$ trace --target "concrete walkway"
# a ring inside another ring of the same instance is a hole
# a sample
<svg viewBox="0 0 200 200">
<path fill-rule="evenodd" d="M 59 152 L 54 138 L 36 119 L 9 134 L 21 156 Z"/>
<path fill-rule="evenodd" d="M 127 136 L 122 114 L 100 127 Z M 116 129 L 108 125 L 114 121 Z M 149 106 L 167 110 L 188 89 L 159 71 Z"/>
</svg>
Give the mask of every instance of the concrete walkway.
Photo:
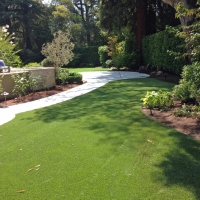
<svg viewBox="0 0 200 200">
<path fill-rule="evenodd" d="M 44 98 L 30 102 L 25 103 L 11 106 L 4 108 L 0 108 L 0 125 L 1 125 L 11 120 L 15 117 L 16 114 L 48 106 L 62 102 L 84 94 L 96 89 L 102 86 L 111 81 L 126 79 L 141 78 L 145 78 L 149 76 L 150 75 L 136 72 L 130 72 L 108 71 L 104 71 L 102 72 L 85 72 L 81 73 L 83 76 L 83 80 L 87 81 L 88 82 L 84 84 L 66 91 Z"/>
</svg>

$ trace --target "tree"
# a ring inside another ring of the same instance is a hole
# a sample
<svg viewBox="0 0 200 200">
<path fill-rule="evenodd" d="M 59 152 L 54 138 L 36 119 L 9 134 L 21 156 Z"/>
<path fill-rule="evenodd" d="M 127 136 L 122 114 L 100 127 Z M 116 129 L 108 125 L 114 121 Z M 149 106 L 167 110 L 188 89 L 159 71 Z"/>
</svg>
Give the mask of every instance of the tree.
<svg viewBox="0 0 200 200">
<path fill-rule="evenodd" d="M 75 6 L 78 10 L 81 17 L 83 26 L 85 30 L 86 39 L 87 43 L 87 45 L 90 45 L 91 43 L 92 32 L 94 32 L 94 30 L 98 28 L 95 24 L 95 22 L 97 18 L 95 11 L 95 10 L 98 6 L 98 0 L 73 0 L 73 2 Z"/>
<path fill-rule="evenodd" d="M 45 44 L 42 46 L 42 50 L 41 53 L 45 56 L 53 63 L 57 70 L 58 70 L 58 68 L 64 65 L 66 65 L 72 60 L 73 56 L 74 55 L 72 51 L 74 47 L 74 45 L 70 40 L 70 36 L 69 32 L 65 32 L 59 31 L 55 33 L 54 34 L 54 38 L 52 42 L 50 43 Z"/>
<path fill-rule="evenodd" d="M 188 9 L 193 9 L 197 8 L 197 0 L 161 0 L 164 2 L 167 4 L 168 4 L 174 8 L 176 11 L 178 6 L 179 3 L 183 3 L 184 7 Z M 181 25 L 186 26 L 187 26 L 191 25 L 194 21 L 194 16 L 190 15 L 189 16 L 185 15 L 181 15 L 183 16 L 179 16 L 181 23 Z"/>
</svg>

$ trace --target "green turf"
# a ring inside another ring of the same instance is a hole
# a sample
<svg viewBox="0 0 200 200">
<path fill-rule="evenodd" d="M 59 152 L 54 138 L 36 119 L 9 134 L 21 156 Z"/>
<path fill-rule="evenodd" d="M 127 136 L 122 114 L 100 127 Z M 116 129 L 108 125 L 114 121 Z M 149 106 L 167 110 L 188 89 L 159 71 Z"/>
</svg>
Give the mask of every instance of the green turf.
<svg viewBox="0 0 200 200">
<path fill-rule="evenodd" d="M 77 200 L 140 200 L 146 199 L 151 200 L 187 200 L 200 199 L 200 142 L 174 130 L 161 125 L 142 114 L 140 98 L 144 96 L 147 90 L 170 89 L 173 85 L 148 78 L 112 82 L 90 93 L 56 105 L 33 111 L 19 114 L 10 122 L 0 126 L 0 199 L 5 200 L 52 200 L 56 199 Z M 25 190 L 25 193 L 18 193 L 19 190 Z"/>
<path fill-rule="evenodd" d="M 101 71 L 107 71 L 111 70 L 108 68 L 96 67 L 94 68 L 68 68 L 70 72 L 74 72 L 72 71 L 77 72 L 86 72 Z"/>
</svg>

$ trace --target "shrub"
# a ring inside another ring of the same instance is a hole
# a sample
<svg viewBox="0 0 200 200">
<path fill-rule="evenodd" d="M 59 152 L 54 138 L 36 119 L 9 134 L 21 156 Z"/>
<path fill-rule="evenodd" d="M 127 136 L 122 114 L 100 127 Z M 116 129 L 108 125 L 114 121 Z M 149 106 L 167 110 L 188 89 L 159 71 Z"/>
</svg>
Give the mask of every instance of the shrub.
<svg viewBox="0 0 200 200">
<path fill-rule="evenodd" d="M 179 85 L 177 85 L 174 87 L 172 92 L 174 97 L 180 100 L 187 100 L 191 98 L 194 98 L 200 105 L 200 63 L 197 62 L 192 65 L 186 66 L 184 66 L 183 71 L 181 75 L 182 79 L 180 80 Z"/>
<path fill-rule="evenodd" d="M 108 56 L 108 46 L 104 45 L 105 46 L 100 46 L 98 49 L 99 58 L 100 62 L 103 67 L 107 67 L 106 62 L 106 61 L 109 57 Z"/>
<path fill-rule="evenodd" d="M 67 79 L 69 75 L 69 70 L 64 68 L 59 68 L 56 74 L 56 80 L 57 84 L 65 84 L 67 81 Z"/>
<path fill-rule="evenodd" d="M 40 63 L 35 62 L 31 62 L 27 64 L 23 67 L 26 68 L 38 67 L 42 67 Z"/>
<path fill-rule="evenodd" d="M 136 53 L 134 51 L 130 52 L 129 53 L 129 49 L 127 47 L 127 42 L 125 41 L 118 42 L 118 37 L 116 36 L 112 37 L 109 37 L 109 43 L 108 41 L 109 46 L 109 50 L 108 55 L 112 57 L 113 63 L 118 69 L 124 67 L 128 67 L 133 66 L 136 62 Z"/>
<path fill-rule="evenodd" d="M 167 27 L 166 30 L 147 36 L 143 39 L 142 50 L 145 65 L 149 63 L 151 63 L 151 65 L 155 67 L 157 66 L 161 66 L 163 70 L 171 72 L 176 74 L 180 74 L 184 65 L 186 65 L 186 61 L 184 57 L 183 56 L 185 43 L 183 39 L 177 36 L 177 33 L 179 29 L 179 27 L 174 28 L 170 27 Z"/>
<path fill-rule="evenodd" d="M 80 47 L 76 46 L 73 51 L 73 52 L 75 56 L 73 60 L 67 65 L 65 66 L 68 67 L 92 67 L 99 66 L 100 64 L 98 52 L 98 46 L 94 46 Z"/>
<path fill-rule="evenodd" d="M 165 110 L 165 111 L 172 107 L 174 104 L 172 98 L 171 94 L 172 93 L 160 90 L 157 92 L 154 91 L 150 92 L 147 91 L 147 93 L 144 98 L 140 99 L 143 101 L 143 105 L 148 108 L 150 109 L 151 116 L 152 114 L 153 116 L 152 109 L 158 108 L 157 109 Z"/>
<path fill-rule="evenodd" d="M 193 105 L 189 105 L 183 104 L 181 108 L 178 108 L 174 110 L 174 115 L 177 117 L 191 117 L 200 119 L 200 113 L 199 115 L 200 108 L 199 106 Z"/>
<path fill-rule="evenodd" d="M 0 58 L 3 59 L 7 66 L 20 67 L 22 63 L 20 57 L 16 55 L 19 52 L 14 50 L 16 45 L 14 42 L 15 40 L 14 34 L 11 35 L 8 31 L 9 26 L 7 25 L 4 27 L 0 27 Z"/>
<path fill-rule="evenodd" d="M 71 74 L 68 76 L 66 81 L 69 83 L 76 83 L 74 82 L 78 83 L 82 83 L 82 74 L 76 73 L 72 74 Z"/>
<path fill-rule="evenodd" d="M 24 72 L 21 74 L 12 74 L 12 76 L 11 76 L 14 81 L 15 84 L 12 92 L 14 92 L 12 93 L 21 99 L 21 97 L 27 93 L 29 86 L 28 77 L 27 79 L 27 74 L 28 73 Z"/>
<path fill-rule="evenodd" d="M 41 63 L 41 66 L 45 67 L 49 66 L 53 66 L 53 63 L 52 63 L 50 58 L 48 57 L 44 59 L 43 59 Z"/>
<path fill-rule="evenodd" d="M 109 59 L 107 61 L 106 59 L 105 66 L 105 67 L 109 68 L 107 67 L 112 67 L 113 65 L 113 60 Z"/>
<path fill-rule="evenodd" d="M 28 76 L 28 79 L 29 89 L 33 92 L 39 88 L 41 86 L 42 87 L 43 86 L 43 82 L 41 76 L 34 76 L 33 73 L 29 73 L 31 74 Z"/>
</svg>

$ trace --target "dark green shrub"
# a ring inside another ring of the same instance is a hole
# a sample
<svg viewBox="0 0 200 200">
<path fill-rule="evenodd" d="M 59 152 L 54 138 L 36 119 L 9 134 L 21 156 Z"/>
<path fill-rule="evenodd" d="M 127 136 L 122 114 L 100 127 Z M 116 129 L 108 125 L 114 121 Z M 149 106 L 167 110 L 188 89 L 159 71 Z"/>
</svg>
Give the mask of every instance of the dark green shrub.
<svg viewBox="0 0 200 200">
<path fill-rule="evenodd" d="M 90 46 L 86 47 L 75 47 L 73 51 L 73 52 L 75 56 L 74 59 L 65 67 L 92 67 L 99 66 L 100 64 L 98 50 L 98 46 Z"/>
<path fill-rule="evenodd" d="M 66 82 L 71 83 L 82 83 L 82 74 L 76 73 L 72 73 L 74 74 L 71 74 L 67 77 Z"/>
<path fill-rule="evenodd" d="M 100 46 L 98 49 L 99 58 L 100 62 L 103 67 L 107 67 L 106 62 L 107 61 L 109 57 L 108 56 L 108 46 L 104 45 L 105 46 Z"/>
<path fill-rule="evenodd" d="M 177 85 L 174 87 L 172 92 L 174 97 L 180 100 L 187 100 L 191 98 L 193 98 L 197 101 L 196 102 L 200 104 L 200 63 L 197 62 L 192 65 L 184 66 L 182 74 L 181 73 L 182 78 L 180 81 L 179 85 Z"/>
<path fill-rule="evenodd" d="M 186 65 L 186 62 L 183 56 L 179 56 L 177 55 L 182 55 L 184 52 L 184 39 L 180 39 L 182 38 L 176 36 L 179 27 L 173 29 L 171 28 L 166 28 L 166 30 L 157 33 L 149 36 L 146 36 L 143 40 L 142 51 L 145 64 L 151 63 L 152 66 L 156 68 L 158 66 L 160 66 L 163 70 L 177 74 L 180 74 L 184 65 Z"/>
</svg>

